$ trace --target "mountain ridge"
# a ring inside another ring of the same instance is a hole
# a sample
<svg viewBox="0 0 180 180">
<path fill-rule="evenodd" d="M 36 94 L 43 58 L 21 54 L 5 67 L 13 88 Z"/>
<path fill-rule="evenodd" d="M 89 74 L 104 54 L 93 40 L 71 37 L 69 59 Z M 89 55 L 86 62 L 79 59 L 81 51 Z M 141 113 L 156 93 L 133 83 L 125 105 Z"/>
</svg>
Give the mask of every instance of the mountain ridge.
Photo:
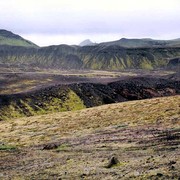
<svg viewBox="0 0 180 180">
<path fill-rule="evenodd" d="M 131 39 L 127 38 L 121 38 L 121 39 L 114 41 L 100 43 L 100 45 L 110 46 L 111 45 L 118 45 L 122 47 L 129 48 L 134 48 L 151 47 L 180 47 L 180 38 L 169 40 L 159 40 L 148 38 L 144 38 L 140 39 L 136 38 Z"/>
<path fill-rule="evenodd" d="M 0 63 L 5 65 L 7 64 L 10 66 L 29 66 L 43 68 L 73 69 L 83 69 L 106 70 L 112 70 L 135 69 L 148 69 L 165 68 L 171 59 L 176 57 L 180 57 L 180 48 L 173 47 L 171 48 L 123 48 L 117 45 L 111 46 L 83 46 L 83 47 L 63 45 L 53 46 L 38 48 L 33 48 L 10 46 L 0 46 Z"/>
<path fill-rule="evenodd" d="M 0 61 L 1 65 L 15 66 L 22 67 L 29 67 L 29 66 L 42 68 L 46 68 L 71 69 L 83 69 L 106 70 L 113 70 L 136 69 L 146 69 L 150 70 L 158 68 L 166 68 L 169 63 L 172 59 L 180 57 L 180 46 L 175 47 L 180 41 L 178 40 L 160 41 L 156 41 L 149 39 L 140 40 L 140 39 L 129 40 L 125 38 L 116 41 L 105 43 L 96 44 L 92 46 L 71 46 L 63 44 L 64 45 L 55 45 L 44 47 L 38 47 L 30 44 L 26 45 L 16 44 L 16 43 L 11 45 L 8 43 L 4 44 L 0 44 Z M 1 34 L 4 34 L 14 40 L 14 37 L 21 39 L 21 37 L 10 32 L 2 29 Z M 123 42 L 126 47 L 121 46 Z M 151 46 L 146 46 L 150 42 Z"/>
</svg>

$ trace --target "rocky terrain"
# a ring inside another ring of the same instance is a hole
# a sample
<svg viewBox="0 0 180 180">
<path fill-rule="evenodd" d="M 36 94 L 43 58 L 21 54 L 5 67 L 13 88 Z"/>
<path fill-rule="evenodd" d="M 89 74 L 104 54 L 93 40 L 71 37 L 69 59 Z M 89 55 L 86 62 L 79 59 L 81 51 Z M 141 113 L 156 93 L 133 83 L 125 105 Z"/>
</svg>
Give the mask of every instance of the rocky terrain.
<svg viewBox="0 0 180 180">
<path fill-rule="evenodd" d="M 0 88 L 0 118 L 1 120 L 26 116 L 31 116 L 39 114 L 46 114 L 50 112 L 69 111 L 92 107 L 101 105 L 134 100 L 138 100 L 157 97 L 176 95 L 180 93 L 180 88 L 179 79 L 176 74 L 166 75 L 159 77 L 158 76 L 146 75 L 129 74 L 125 73 L 121 75 L 117 73 L 111 74 L 115 77 L 111 77 L 110 71 L 106 75 L 104 71 L 104 75 L 98 76 L 98 74 L 87 74 L 66 75 L 34 73 L 3 73 L 0 81 L 2 85 Z"/>
</svg>

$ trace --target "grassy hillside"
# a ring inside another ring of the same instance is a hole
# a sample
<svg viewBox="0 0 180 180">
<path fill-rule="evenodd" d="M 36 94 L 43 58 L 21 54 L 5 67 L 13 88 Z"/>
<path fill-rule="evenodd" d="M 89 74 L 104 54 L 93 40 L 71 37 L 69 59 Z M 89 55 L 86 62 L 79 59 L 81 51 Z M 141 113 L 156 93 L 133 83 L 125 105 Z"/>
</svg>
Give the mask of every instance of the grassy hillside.
<svg viewBox="0 0 180 180">
<path fill-rule="evenodd" d="M 12 33 L 12 32 L 4 30 L 0 30 L 0 45 L 18 46 L 29 47 L 36 47 L 38 46 L 33 43 L 29 41 L 24 39 L 18 35 Z"/>
<path fill-rule="evenodd" d="M 180 101 L 180 96 L 174 96 L 170 97 L 164 97 L 146 100 L 142 100 L 136 101 L 119 103 L 115 104 L 99 106 L 99 107 L 90 108 L 78 111 L 72 112 L 50 113 L 50 114 L 24 118 L 12 119 L 8 121 L 4 121 L 0 122 L 1 129 L 0 133 L 2 138 L 7 142 L 12 144 L 27 145 L 37 145 L 40 143 L 48 142 L 49 140 L 53 139 L 53 136 L 60 135 L 69 135 L 73 132 L 81 130 L 81 131 L 102 128 L 110 126 L 134 126 L 162 124 L 163 125 L 175 128 L 180 125 L 179 119 L 180 115 L 179 109 Z M 26 133 L 34 131 L 34 136 L 31 136 L 31 133 Z M 41 138 L 44 133 L 44 139 Z M 12 139 L 11 137 L 11 133 L 13 134 Z M 21 136 L 21 138 L 18 137 Z"/>
<path fill-rule="evenodd" d="M 122 179 L 178 179 L 180 175 L 179 172 L 180 165 L 179 154 L 179 138 L 180 128 L 179 115 L 180 96 L 158 98 L 147 100 L 135 101 L 101 106 L 94 108 L 86 109 L 74 112 L 66 112 L 56 113 L 25 118 L 14 119 L 0 122 L 0 134 L 1 138 L 0 151 L 0 163 L 1 165 L 0 172 L 3 179 L 21 180 L 26 179 L 51 179 L 49 180 L 58 179 Z M 118 159 L 114 163 L 112 159 Z"/>
</svg>

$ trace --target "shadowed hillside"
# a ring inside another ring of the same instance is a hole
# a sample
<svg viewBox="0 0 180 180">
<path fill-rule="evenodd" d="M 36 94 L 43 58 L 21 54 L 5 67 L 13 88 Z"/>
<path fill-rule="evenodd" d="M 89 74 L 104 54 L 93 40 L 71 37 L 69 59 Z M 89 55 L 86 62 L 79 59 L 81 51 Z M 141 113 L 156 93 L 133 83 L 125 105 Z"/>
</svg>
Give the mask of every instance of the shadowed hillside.
<svg viewBox="0 0 180 180">
<path fill-rule="evenodd" d="M 8 66 L 17 67 L 33 67 L 46 68 L 69 69 L 85 69 L 108 70 L 113 70 L 136 69 L 151 69 L 162 68 L 166 67 L 170 59 L 180 56 L 180 48 L 140 48 L 126 49 L 119 46 L 86 46 L 82 47 L 74 46 L 61 45 L 59 46 L 52 46 L 40 48 L 13 47 L 7 46 L 0 46 L 0 63 L 4 65 L 8 64 Z"/>
<path fill-rule="evenodd" d="M 177 72 L 180 72 L 180 57 L 178 58 L 177 56 L 176 58 L 172 58 L 167 65 L 167 67 L 168 69 L 177 70 Z"/>
</svg>

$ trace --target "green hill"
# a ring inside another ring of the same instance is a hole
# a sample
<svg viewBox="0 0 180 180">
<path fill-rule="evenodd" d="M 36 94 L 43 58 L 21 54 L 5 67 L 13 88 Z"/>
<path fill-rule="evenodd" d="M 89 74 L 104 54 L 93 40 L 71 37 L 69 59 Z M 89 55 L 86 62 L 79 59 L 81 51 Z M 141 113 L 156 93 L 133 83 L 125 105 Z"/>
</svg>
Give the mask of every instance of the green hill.
<svg viewBox="0 0 180 180">
<path fill-rule="evenodd" d="M 36 47 L 38 46 L 33 43 L 25 39 L 18 35 L 12 33 L 12 32 L 5 30 L 0 29 L 0 45 L 4 45 L 17 46 L 32 47 Z"/>
</svg>

